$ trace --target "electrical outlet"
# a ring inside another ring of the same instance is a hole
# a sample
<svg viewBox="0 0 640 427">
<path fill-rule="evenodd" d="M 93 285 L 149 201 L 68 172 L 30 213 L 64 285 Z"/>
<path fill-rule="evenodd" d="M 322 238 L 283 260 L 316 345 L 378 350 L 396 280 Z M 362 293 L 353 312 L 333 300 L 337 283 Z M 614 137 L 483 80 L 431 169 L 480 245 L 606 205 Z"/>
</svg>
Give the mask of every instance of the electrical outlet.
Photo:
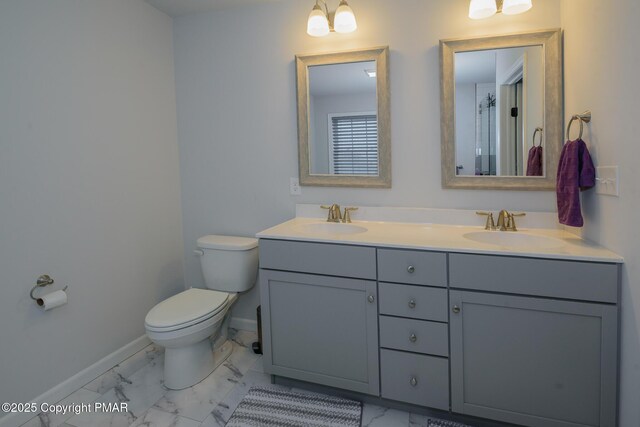
<svg viewBox="0 0 640 427">
<path fill-rule="evenodd" d="M 297 178 L 292 177 L 291 179 L 290 177 L 290 194 L 296 196 L 301 195 L 301 188 L 299 183 L 299 179 Z"/>
<path fill-rule="evenodd" d="M 596 168 L 596 193 L 604 195 L 619 196 L 619 166 L 604 166 Z"/>
</svg>

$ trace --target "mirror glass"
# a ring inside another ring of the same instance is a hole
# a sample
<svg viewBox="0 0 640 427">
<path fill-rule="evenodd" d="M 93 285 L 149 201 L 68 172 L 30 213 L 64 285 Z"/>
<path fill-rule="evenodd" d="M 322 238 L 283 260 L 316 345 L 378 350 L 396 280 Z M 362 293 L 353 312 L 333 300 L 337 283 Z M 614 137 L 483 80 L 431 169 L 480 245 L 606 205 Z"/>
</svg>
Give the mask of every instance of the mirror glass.
<svg viewBox="0 0 640 427">
<path fill-rule="evenodd" d="M 384 46 L 372 48 L 330 53 L 296 55 L 297 116 L 298 120 L 298 160 L 300 184 L 304 186 L 391 188 L 391 148 L 389 82 L 389 48 Z"/>
<path fill-rule="evenodd" d="M 378 122 L 377 117 L 378 107 L 376 89 L 376 61 L 356 62 L 308 66 L 309 144 L 309 170 L 311 175 L 352 175 L 379 176 Z"/>
<path fill-rule="evenodd" d="M 544 147 L 542 139 L 544 124 L 544 50 L 542 45 L 509 48 L 456 52 L 454 59 L 455 99 L 455 175 L 462 177 L 467 176 L 544 177 Z M 538 134 L 534 144 L 534 133 Z"/>
</svg>

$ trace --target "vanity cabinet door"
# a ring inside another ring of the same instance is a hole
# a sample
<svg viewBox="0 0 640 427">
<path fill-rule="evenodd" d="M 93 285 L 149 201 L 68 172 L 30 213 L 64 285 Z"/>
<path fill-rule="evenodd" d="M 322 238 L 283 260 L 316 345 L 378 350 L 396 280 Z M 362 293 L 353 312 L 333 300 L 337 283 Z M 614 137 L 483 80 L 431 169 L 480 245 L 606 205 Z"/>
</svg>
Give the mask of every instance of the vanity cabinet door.
<svg viewBox="0 0 640 427">
<path fill-rule="evenodd" d="M 455 412 L 530 426 L 615 426 L 616 416 L 617 336 L 617 307 L 612 305 L 576 302 L 460 291 L 450 291 L 450 344 L 452 408 Z"/>
<path fill-rule="evenodd" d="M 267 373 L 379 396 L 378 322 L 376 282 L 372 281 L 266 270 L 260 270 L 260 280 L 263 328 L 264 364 Z"/>
</svg>

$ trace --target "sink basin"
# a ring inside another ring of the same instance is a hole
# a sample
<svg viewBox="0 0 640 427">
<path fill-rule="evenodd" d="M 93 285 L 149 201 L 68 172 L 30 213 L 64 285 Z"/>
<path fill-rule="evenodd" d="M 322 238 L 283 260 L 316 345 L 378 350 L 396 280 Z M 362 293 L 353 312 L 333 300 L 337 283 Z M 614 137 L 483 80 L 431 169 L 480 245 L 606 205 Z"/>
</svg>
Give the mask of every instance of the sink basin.
<svg viewBox="0 0 640 427">
<path fill-rule="evenodd" d="M 529 248 L 532 249 L 552 249 L 561 247 L 567 245 L 564 241 L 551 237 L 514 232 L 486 231 L 472 232 L 464 234 L 463 237 L 472 241 L 504 247 L 523 249 Z"/>
<path fill-rule="evenodd" d="M 364 227 L 352 224 L 344 223 L 339 223 L 321 222 L 317 223 L 303 224 L 297 227 L 301 230 L 305 232 L 317 234 L 338 234 L 342 235 L 357 234 L 366 232 L 368 229 Z"/>
</svg>

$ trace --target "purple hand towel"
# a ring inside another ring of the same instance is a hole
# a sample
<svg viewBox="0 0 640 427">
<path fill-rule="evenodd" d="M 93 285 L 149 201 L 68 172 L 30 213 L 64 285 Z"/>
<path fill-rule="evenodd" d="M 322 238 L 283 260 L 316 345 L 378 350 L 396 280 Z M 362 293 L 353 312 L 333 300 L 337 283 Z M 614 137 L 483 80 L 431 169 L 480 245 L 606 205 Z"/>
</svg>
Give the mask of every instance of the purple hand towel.
<svg viewBox="0 0 640 427">
<path fill-rule="evenodd" d="M 561 153 L 557 174 L 557 201 L 559 221 L 562 224 L 575 227 L 583 227 L 583 218 L 581 213 L 580 198 L 579 194 L 581 190 L 589 189 L 595 185 L 595 169 L 591 157 L 584 141 L 580 139 L 573 141 L 569 141 L 565 144 Z"/>
<path fill-rule="evenodd" d="M 543 176 L 543 163 L 542 165 L 543 157 L 543 151 L 542 146 L 534 146 L 529 150 L 527 165 L 527 169 L 526 176 Z"/>
</svg>

